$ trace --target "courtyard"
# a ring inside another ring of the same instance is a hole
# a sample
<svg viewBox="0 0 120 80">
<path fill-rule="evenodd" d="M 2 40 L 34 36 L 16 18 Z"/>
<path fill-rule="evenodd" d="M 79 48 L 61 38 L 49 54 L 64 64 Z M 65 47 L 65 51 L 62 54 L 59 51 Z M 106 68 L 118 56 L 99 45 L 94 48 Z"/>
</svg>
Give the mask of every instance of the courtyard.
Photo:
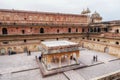
<svg viewBox="0 0 120 80">
<path fill-rule="evenodd" d="M 120 70 L 120 62 L 119 58 L 113 56 L 106 53 L 99 52 L 91 50 L 89 50 L 85 48 L 80 48 L 80 53 L 79 62 L 84 64 L 88 66 L 81 68 L 73 70 L 66 71 L 61 73 L 56 73 L 58 74 L 48 76 L 46 77 L 42 77 L 42 75 L 40 71 L 39 67 L 36 61 L 35 56 L 38 56 L 42 53 L 40 52 L 31 52 L 33 53 L 29 56 L 27 56 L 27 53 L 20 54 L 14 55 L 10 55 L 0 56 L 0 80 L 73 80 L 71 79 L 78 80 L 89 80 L 94 79 L 101 76 L 106 75 L 111 73 L 111 74 L 117 71 L 119 72 Z M 93 61 L 93 56 L 96 55 L 98 56 L 98 61 L 96 62 Z"/>
</svg>

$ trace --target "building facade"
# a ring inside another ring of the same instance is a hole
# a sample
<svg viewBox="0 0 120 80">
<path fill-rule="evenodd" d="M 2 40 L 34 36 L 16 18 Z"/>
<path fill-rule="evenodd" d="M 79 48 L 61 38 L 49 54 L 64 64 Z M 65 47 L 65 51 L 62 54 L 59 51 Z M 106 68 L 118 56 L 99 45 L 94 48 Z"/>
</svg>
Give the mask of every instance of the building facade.
<svg viewBox="0 0 120 80">
<path fill-rule="evenodd" d="M 105 52 L 119 56 L 120 52 L 119 49 L 120 37 L 119 39 L 120 33 L 119 35 L 120 25 L 120 21 L 114 21 L 102 22 L 102 17 L 96 12 L 91 15 L 92 16 L 81 14 L 66 14 L 60 13 L 40 12 L 31 11 L 13 10 L 5 10 L 1 9 L 0 12 L 0 54 L 8 54 L 8 51 L 14 51 L 17 53 L 25 52 L 29 50 L 32 51 L 40 51 L 39 46 L 41 42 L 41 41 L 54 40 L 68 40 L 79 43 L 80 46 L 96 50 Z"/>
</svg>

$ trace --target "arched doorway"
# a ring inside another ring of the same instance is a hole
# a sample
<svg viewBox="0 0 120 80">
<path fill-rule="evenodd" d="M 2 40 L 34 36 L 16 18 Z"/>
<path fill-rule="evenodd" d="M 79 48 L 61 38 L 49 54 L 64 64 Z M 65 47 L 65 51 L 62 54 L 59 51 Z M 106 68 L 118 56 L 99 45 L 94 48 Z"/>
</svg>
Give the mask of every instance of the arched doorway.
<svg viewBox="0 0 120 80">
<path fill-rule="evenodd" d="M 76 28 L 76 32 L 78 32 L 78 28 Z"/>
<path fill-rule="evenodd" d="M 25 30 L 22 30 L 22 34 L 26 33 L 25 32 Z"/>
<path fill-rule="evenodd" d="M 44 28 L 40 28 L 40 33 L 44 33 Z"/>
<path fill-rule="evenodd" d="M 98 32 L 101 32 L 101 28 L 98 28 Z"/>
<path fill-rule="evenodd" d="M 12 51 L 12 48 L 10 47 L 9 46 L 8 51 Z"/>
<path fill-rule="evenodd" d="M 104 50 L 105 53 L 109 53 L 109 48 L 107 47 L 105 47 Z"/>
<path fill-rule="evenodd" d="M 8 28 L 3 28 L 2 30 L 2 34 L 8 34 L 7 29 Z"/>
<path fill-rule="evenodd" d="M 83 34 L 85 31 L 85 29 L 83 27 L 82 30 Z"/>
<path fill-rule="evenodd" d="M 24 52 L 28 52 L 28 50 L 26 46 L 24 49 Z"/>
<path fill-rule="evenodd" d="M 59 33 L 59 29 L 57 29 L 57 33 Z"/>
<path fill-rule="evenodd" d="M 68 32 L 71 33 L 71 28 L 68 28 Z"/>
<path fill-rule="evenodd" d="M 1 49 L 0 50 L 0 54 L 3 55 L 6 53 L 5 49 L 3 48 Z"/>
</svg>

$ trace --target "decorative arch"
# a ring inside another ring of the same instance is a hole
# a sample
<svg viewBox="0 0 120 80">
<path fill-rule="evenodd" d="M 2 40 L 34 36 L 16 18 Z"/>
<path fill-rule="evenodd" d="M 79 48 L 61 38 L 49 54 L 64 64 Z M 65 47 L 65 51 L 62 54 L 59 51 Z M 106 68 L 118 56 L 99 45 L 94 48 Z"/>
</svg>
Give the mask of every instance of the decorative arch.
<svg viewBox="0 0 120 80">
<path fill-rule="evenodd" d="M 9 51 L 12 51 L 12 48 L 10 47 L 9 46 L 7 50 Z"/>
<path fill-rule="evenodd" d="M 3 48 L 0 49 L 0 54 L 4 55 L 6 52 L 7 51 Z"/>
<path fill-rule="evenodd" d="M 98 28 L 98 32 L 101 32 L 101 28 Z"/>
<path fill-rule="evenodd" d="M 104 50 L 105 53 L 109 53 L 109 48 L 107 47 L 105 47 Z"/>
<path fill-rule="evenodd" d="M 8 28 L 2 28 L 2 34 L 8 34 L 7 29 Z"/>
</svg>

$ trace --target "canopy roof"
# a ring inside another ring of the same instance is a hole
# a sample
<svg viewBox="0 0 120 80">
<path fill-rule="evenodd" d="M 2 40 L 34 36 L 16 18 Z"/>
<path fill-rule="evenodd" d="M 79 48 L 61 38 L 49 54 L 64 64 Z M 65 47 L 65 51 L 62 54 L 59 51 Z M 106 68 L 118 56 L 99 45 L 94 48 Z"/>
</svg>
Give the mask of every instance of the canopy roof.
<svg viewBox="0 0 120 80">
<path fill-rule="evenodd" d="M 49 54 L 56 53 L 67 52 L 79 50 L 79 48 L 77 47 L 79 47 L 78 43 L 76 43 L 64 40 L 59 40 L 61 41 L 45 41 L 41 42 L 41 49 L 44 54 Z"/>
</svg>

